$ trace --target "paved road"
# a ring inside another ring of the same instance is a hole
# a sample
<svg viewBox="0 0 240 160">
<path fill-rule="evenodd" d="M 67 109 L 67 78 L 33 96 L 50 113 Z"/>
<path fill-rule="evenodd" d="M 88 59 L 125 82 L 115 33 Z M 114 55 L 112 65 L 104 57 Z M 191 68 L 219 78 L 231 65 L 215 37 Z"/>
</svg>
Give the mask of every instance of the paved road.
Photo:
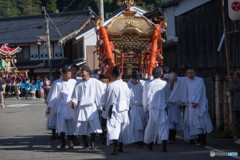
<svg viewBox="0 0 240 160">
<path fill-rule="evenodd" d="M 61 143 L 49 139 L 50 135 L 50 131 L 46 127 L 47 121 L 44 114 L 46 105 L 41 100 L 17 100 L 12 98 L 10 99 L 6 99 L 6 109 L 0 109 L 0 160 L 12 160 L 41 159 L 62 160 L 87 159 L 91 160 L 96 159 L 101 159 L 130 160 L 136 159 L 141 160 L 150 160 L 154 159 L 159 160 L 199 160 L 230 160 L 235 158 L 223 156 L 225 157 L 210 157 L 210 150 L 214 150 L 218 152 L 222 151 L 237 151 L 240 155 L 240 147 L 233 144 L 230 139 L 219 139 L 209 138 L 209 143 L 210 147 L 203 149 L 198 146 L 187 144 L 181 138 L 177 139 L 177 143 L 175 144 L 168 145 L 168 153 L 160 153 L 161 145 L 155 145 L 153 151 L 148 151 L 146 145 L 141 149 L 136 149 L 135 145 L 124 146 L 124 152 L 117 156 L 111 156 L 112 146 L 105 146 L 100 144 L 98 140 L 97 141 L 98 147 L 96 151 L 86 151 L 82 150 L 82 146 L 76 146 L 73 150 L 67 149 L 64 152 L 59 149 Z M 239 159 L 240 157 L 235 157 Z"/>
</svg>

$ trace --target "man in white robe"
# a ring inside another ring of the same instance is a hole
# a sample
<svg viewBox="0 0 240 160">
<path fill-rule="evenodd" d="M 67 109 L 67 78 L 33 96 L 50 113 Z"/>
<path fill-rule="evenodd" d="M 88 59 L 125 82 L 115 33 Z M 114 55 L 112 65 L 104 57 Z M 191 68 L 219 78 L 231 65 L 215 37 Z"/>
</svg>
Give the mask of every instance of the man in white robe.
<svg viewBox="0 0 240 160">
<path fill-rule="evenodd" d="M 75 64 L 73 65 L 72 65 L 70 69 L 71 73 L 71 78 L 76 80 L 77 82 L 78 83 L 82 81 L 82 78 L 77 76 L 79 75 L 79 67 Z M 78 136 L 74 135 L 74 145 L 80 145 L 80 141 L 78 140 Z M 77 121 L 74 122 L 76 122 L 75 126 L 77 126 Z"/>
<path fill-rule="evenodd" d="M 80 73 L 82 77 L 82 81 L 77 84 L 73 93 L 72 98 L 72 108 L 77 110 L 77 123 L 76 134 L 78 135 L 82 135 L 82 137 L 84 145 L 84 149 L 87 150 L 89 149 L 88 145 L 87 136 L 91 134 L 91 142 L 90 144 L 92 149 L 95 150 L 96 148 L 94 142 L 96 133 L 100 134 L 102 131 L 98 116 L 97 109 L 101 110 L 102 106 L 102 98 L 104 94 L 106 86 L 105 84 L 98 80 L 94 78 L 89 78 L 89 73 L 91 72 L 90 68 L 86 65 L 84 65 L 81 69 Z"/>
<path fill-rule="evenodd" d="M 167 87 L 169 88 L 169 93 L 167 103 L 168 109 L 169 127 L 169 143 L 174 143 L 175 141 L 176 133 L 182 131 L 183 131 L 184 126 L 183 123 L 183 108 L 181 107 L 182 101 L 181 102 L 182 91 L 184 90 L 183 85 L 183 79 L 181 78 L 177 78 L 177 77 L 173 75 L 173 77 L 169 79 L 169 84 L 171 84 Z"/>
<path fill-rule="evenodd" d="M 71 69 L 71 78 L 77 80 L 75 81 L 79 82 L 83 79 L 80 77 L 78 77 L 79 71 L 79 67 L 78 66 L 74 64 L 73 66 L 72 64 L 70 71 Z"/>
<path fill-rule="evenodd" d="M 61 72 L 62 81 L 56 82 L 56 83 L 53 88 L 53 91 L 52 96 L 48 104 L 48 113 L 55 112 L 56 109 L 57 111 L 57 129 L 59 134 L 60 132 L 61 141 L 62 139 L 61 149 L 65 149 L 65 135 L 66 133 L 69 137 L 69 148 L 73 150 L 73 144 L 75 128 L 75 118 L 76 114 L 72 107 L 71 108 L 72 103 L 71 99 L 74 88 L 76 84 L 76 80 L 72 79 L 70 79 L 71 77 L 71 73 L 68 67 L 69 66 L 66 66 L 62 68 L 62 74 Z"/>
<path fill-rule="evenodd" d="M 155 67 L 152 72 L 154 79 L 149 82 L 146 82 L 143 92 L 143 102 L 144 110 L 149 113 L 149 119 L 146 128 L 144 138 L 144 142 L 149 145 L 149 150 L 153 150 L 153 145 L 155 142 L 160 143 L 162 142 L 162 152 L 167 152 L 167 143 L 169 131 L 168 116 L 166 110 L 167 107 L 166 102 L 166 82 L 160 79 L 162 71 L 162 67 Z"/>
<path fill-rule="evenodd" d="M 104 104 L 105 102 L 105 111 L 103 115 L 104 118 L 107 119 L 107 145 L 109 145 L 112 141 L 114 144 L 114 148 L 112 153 L 113 155 L 117 155 L 119 151 L 123 152 L 122 148 L 123 144 L 127 144 L 131 143 L 131 135 L 129 117 L 128 115 L 130 99 L 130 91 L 126 82 L 123 82 L 120 78 L 120 73 L 117 67 L 114 67 L 114 68 L 111 74 L 112 80 L 112 82 L 108 85 L 106 90 Z"/>
<path fill-rule="evenodd" d="M 143 89 L 144 83 L 146 81 L 140 80 L 140 75 L 139 71 L 135 70 L 133 70 L 132 74 L 132 78 L 127 83 L 130 90 L 130 107 L 129 114 L 131 129 L 131 139 L 132 143 L 138 142 L 137 148 L 141 148 L 143 143 L 144 133 L 146 125 L 146 115 L 144 111 L 142 100 Z"/>
<path fill-rule="evenodd" d="M 184 100 L 186 105 L 184 113 L 184 139 L 187 140 L 191 140 L 191 141 L 198 136 L 201 142 L 201 147 L 204 147 L 206 144 L 206 134 L 211 132 L 213 129 L 211 120 L 208 111 L 208 101 L 206 95 L 206 91 L 203 79 L 199 77 L 196 76 L 196 73 L 193 68 L 188 68 L 186 71 L 186 76 L 188 76 L 184 78 L 184 82 L 185 81 L 183 85 L 185 85 L 186 92 Z"/>
<path fill-rule="evenodd" d="M 52 136 L 49 138 L 54 139 L 58 138 L 58 134 L 56 133 L 57 119 L 57 113 L 55 112 L 51 114 L 52 115 L 46 114 L 46 115 L 48 119 L 48 128 L 52 130 Z M 58 78 L 60 79 L 55 80 L 52 85 L 49 91 L 47 98 L 47 107 L 48 105 L 48 104 L 51 99 L 52 98 L 54 98 L 54 94 L 52 97 L 53 92 L 53 89 L 56 83 L 63 80 L 61 79 L 63 78 Z"/>
</svg>

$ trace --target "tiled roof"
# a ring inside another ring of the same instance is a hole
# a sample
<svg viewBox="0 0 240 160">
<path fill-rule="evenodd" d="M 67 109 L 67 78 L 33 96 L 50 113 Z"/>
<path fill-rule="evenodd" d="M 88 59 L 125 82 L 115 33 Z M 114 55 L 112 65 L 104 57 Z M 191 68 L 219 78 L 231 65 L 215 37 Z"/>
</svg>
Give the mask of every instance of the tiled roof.
<svg viewBox="0 0 240 160">
<path fill-rule="evenodd" d="M 45 27 L 45 18 L 43 14 L 41 15 L 24 16 L 4 18 L 0 18 L 0 44 L 4 44 L 7 43 L 11 44 L 22 43 L 35 43 L 38 35 L 39 36 L 45 35 L 46 30 Z M 59 30 L 63 37 L 79 29 L 91 18 L 93 14 L 92 11 L 78 11 L 76 12 L 65 12 L 61 13 L 49 14 L 49 15 Z M 53 41 L 58 41 L 61 37 L 54 26 L 51 21 L 49 21 L 50 35 L 50 40 Z"/>
</svg>

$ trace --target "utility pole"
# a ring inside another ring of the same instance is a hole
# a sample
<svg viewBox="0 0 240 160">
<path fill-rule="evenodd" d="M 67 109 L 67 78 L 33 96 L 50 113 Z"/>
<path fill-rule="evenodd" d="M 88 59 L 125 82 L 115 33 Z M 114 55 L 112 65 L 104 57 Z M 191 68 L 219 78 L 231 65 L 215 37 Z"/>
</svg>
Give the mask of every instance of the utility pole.
<svg viewBox="0 0 240 160">
<path fill-rule="evenodd" d="M 223 23 L 224 33 L 225 39 L 224 37 L 225 47 L 226 62 L 227 66 L 227 74 L 229 78 L 230 76 L 230 71 L 229 58 L 229 54 L 227 40 L 227 33 L 226 28 L 225 13 L 224 9 L 225 3 L 224 5 L 224 0 L 222 0 L 222 13 Z M 234 142 L 236 139 L 236 129 L 234 121 L 232 106 L 232 96 L 230 92 L 229 99 L 229 105 L 230 119 L 232 122 L 231 121 L 233 136 Z M 230 91 L 229 87 L 228 90 L 229 91 Z"/>
<path fill-rule="evenodd" d="M 50 43 L 49 28 L 49 20 L 47 16 L 47 13 L 45 7 L 43 7 L 45 17 L 46 21 L 46 39 L 48 51 L 48 58 L 49 72 L 49 77 L 50 81 L 53 81 L 52 70 L 52 64 L 51 49 Z"/>
<path fill-rule="evenodd" d="M 99 15 L 102 22 L 103 24 L 104 22 L 104 4 L 103 0 L 99 0 Z"/>
</svg>

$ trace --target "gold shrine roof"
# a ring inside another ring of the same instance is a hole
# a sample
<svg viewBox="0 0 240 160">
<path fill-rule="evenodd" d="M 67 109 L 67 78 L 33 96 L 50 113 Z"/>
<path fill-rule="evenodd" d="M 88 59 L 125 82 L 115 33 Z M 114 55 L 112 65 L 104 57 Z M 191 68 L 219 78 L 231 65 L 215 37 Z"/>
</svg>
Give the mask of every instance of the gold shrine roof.
<svg viewBox="0 0 240 160">
<path fill-rule="evenodd" d="M 123 16 L 117 17 L 115 17 L 107 27 L 107 31 L 110 38 L 121 37 L 125 34 L 138 34 L 136 35 L 140 38 L 151 38 L 153 34 L 153 30 L 154 28 L 152 25 L 146 18 L 134 16 L 136 12 L 126 11 L 124 13 L 123 11 Z"/>
</svg>

